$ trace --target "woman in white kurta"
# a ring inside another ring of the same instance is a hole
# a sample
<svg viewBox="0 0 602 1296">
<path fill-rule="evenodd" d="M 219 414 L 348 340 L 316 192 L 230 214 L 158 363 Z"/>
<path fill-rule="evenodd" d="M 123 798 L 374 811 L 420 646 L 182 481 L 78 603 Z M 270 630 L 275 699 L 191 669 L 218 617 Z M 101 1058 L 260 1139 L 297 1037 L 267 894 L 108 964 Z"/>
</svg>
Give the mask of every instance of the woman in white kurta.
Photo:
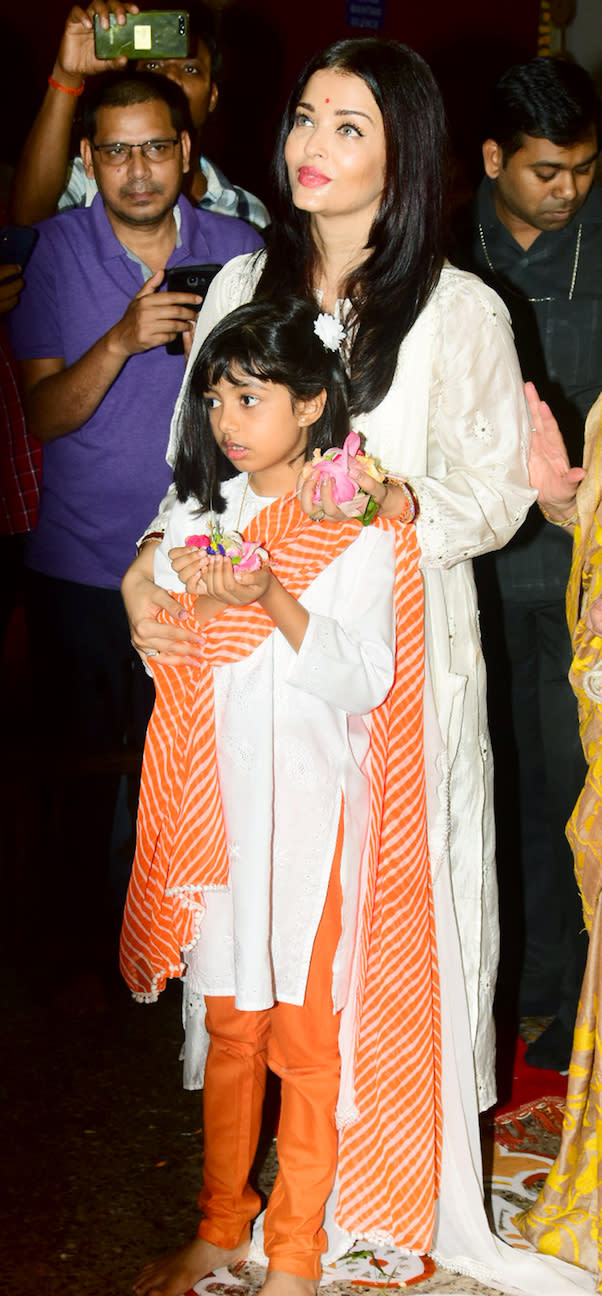
<svg viewBox="0 0 602 1296">
<path fill-rule="evenodd" d="M 490 1237 L 482 1207 L 477 1103 L 484 1108 L 494 1100 L 494 1056 L 491 1014 L 497 959 L 497 929 L 490 749 L 485 717 L 485 686 L 471 558 L 505 544 L 520 525 L 533 498 L 526 467 L 529 426 L 507 312 L 498 297 L 473 277 L 442 264 L 439 249 L 443 115 L 436 86 L 419 57 L 392 42 L 368 40 L 339 43 L 312 59 L 289 99 L 276 153 L 277 196 L 267 254 L 234 260 L 212 283 L 196 329 L 199 341 L 222 314 L 250 297 L 295 290 L 344 318 L 348 333 L 347 360 L 355 393 L 353 426 L 366 434 L 368 449 L 410 484 L 421 506 L 416 523 L 426 595 L 427 688 L 425 702 L 425 745 L 431 858 L 435 880 L 438 949 L 442 970 L 444 1143 L 440 1208 L 433 1248 L 449 1265 L 520 1291 L 568 1292 L 572 1279 L 531 1270 L 528 1258 L 502 1251 Z M 147 544 L 123 584 L 138 649 L 187 654 L 191 637 L 157 625 L 150 613 L 168 602 L 152 581 L 151 543 Z M 400 496 L 392 485 L 382 508 L 393 516 L 400 508 Z M 178 435 L 178 410 L 172 424 L 172 446 Z M 468 1063 L 471 1044 L 479 1081 Z M 324 509 L 337 516 L 325 491 Z M 164 529 L 161 515 L 149 530 Z"/>
</svg>

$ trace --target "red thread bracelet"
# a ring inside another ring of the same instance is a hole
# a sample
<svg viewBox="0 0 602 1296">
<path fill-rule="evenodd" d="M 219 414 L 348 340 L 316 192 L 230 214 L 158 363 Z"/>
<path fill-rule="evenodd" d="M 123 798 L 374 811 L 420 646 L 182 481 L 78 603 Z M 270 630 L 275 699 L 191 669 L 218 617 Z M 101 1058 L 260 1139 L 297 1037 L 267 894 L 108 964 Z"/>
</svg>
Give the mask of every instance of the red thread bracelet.
<svg viewBox="0 0 602 1296">
<path fill-rule="evenodd" d="M 82 80 L 81 85 L 77 88 L 71 88 L 63 85 L 51 76 L 48 76 L 48 84 L 54 88 L 74 97 L 78 97 L 83 93 L 85 86 L 85 80 Z"/>
</svg>

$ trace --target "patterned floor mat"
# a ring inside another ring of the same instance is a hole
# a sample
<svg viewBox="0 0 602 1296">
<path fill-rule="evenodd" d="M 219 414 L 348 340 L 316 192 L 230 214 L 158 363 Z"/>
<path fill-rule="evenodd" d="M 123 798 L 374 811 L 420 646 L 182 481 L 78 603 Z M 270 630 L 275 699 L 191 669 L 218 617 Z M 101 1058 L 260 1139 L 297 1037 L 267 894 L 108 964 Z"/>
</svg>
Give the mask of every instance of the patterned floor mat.
<svg viewBox="0 0 602 1296">
<path fill-rule="evenodd" d="M 536 1198 L 557 1154 L 562 1127 L 564 1104 L 560 1098 L 543 1098 L 525 1104 L 516 1111 L 499 1116 L 483 1127 L 483 1150 L 486 1198 L 491 1224 L 495 1232 L 509 1244 L 525 1249 L 530 1249 L 513 1222 L 515 1216 L 529 1207 Z"/>
</svg>

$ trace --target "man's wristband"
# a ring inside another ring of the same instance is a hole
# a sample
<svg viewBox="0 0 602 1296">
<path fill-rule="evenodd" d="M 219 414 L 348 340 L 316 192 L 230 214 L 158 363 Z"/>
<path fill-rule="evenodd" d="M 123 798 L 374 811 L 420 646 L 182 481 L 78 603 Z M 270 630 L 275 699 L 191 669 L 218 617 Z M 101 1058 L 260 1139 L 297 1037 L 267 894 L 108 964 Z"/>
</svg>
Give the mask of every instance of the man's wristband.
<svg viewBox="0 0 602 1296">
<path fill-rule="evenodd" d="M 48 84 L 52 87 L 67 94 L 78 98 L 83 92 L 85 88 L 85 79 L 82 81 L 80 86 L 76 88 L 67 87 L 56 80 L 53 76 L 48 76 Z"/>
</svg>

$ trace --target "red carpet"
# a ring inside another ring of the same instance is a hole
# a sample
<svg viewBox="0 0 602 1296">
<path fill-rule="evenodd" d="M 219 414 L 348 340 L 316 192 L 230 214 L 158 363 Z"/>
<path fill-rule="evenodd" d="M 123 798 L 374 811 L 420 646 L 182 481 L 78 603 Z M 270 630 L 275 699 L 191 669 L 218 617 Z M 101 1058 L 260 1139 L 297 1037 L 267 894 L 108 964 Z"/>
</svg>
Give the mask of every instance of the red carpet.
<svg viewBox="0 0 602 1296">
<path fill-rule="evenodd" d="M 527 1044 L 519 1037 L 516 1043 L 510 1078 L 502 1060 L 501 1069 L 503 1076 L 498 1076 L 499 1101 L 494 1110 L 497 1117 L 545 1097 L 566 1098 L 568 1077 L 549 1069 L 541 1069 L 529 1066 L 523 1059 Z M 504 1051 L 500 1043 L 500 1054 Z"/>
</svg>

